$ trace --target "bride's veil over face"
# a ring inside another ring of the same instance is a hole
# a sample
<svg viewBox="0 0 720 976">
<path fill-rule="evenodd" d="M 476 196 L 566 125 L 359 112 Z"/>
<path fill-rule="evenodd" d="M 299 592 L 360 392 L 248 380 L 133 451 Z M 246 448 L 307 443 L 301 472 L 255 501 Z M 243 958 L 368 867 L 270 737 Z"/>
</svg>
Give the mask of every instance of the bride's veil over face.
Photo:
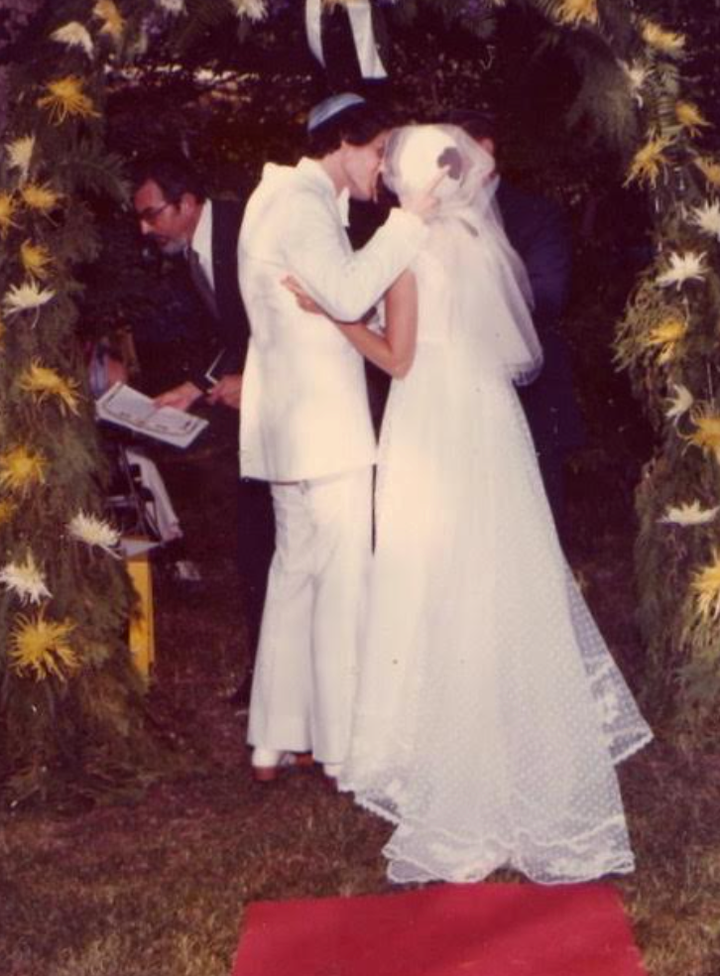
<svg viewBox="0 0 720 976">
<path fill-rule="evenodd" d="M 457 127 L 448 125 L 419 125 L 394 129 L 388 140 L 383 168 L 383 181 L 402 201 L 425 189 L 442 170 L 446 172 L 434 192 L 439 206 L 432 219 L 428 246 L 445 265 L 451 275 L 461 327 L 475 333 L 480 342 L 484 363 L 505 371 L 517 384 L 530 383 L 542 368 L 542 352 L 529 310 L 532 294 L 524 265 L 507 240 L 494 198 L 497 185 L 494 157 Z"/>
</svg>

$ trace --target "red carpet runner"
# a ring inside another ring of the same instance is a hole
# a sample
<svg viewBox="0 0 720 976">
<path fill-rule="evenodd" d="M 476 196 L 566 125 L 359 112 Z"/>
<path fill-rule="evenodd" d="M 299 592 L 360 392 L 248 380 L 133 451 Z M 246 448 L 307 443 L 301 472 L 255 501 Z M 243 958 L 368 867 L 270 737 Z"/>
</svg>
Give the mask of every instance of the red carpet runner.
<svg viewBox="0 0 720 976">
<path fill-rule="evenodd" d="M 249 907 L 232 976 L 646 976 L 618 892 L 609 884 L 545 887 L 528 884 L 480 884 L 476 885 L 437 885 L 400 894 L 253 904 Z"/>
</svg>

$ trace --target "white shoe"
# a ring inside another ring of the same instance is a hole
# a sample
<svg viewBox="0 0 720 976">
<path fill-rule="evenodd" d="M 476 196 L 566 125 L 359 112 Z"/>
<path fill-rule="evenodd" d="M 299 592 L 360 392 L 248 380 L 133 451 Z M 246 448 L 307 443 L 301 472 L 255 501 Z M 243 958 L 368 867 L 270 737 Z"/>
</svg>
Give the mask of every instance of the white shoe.
<svg viewBox="0 0 720 976">
<path fill-rule="evenodd" d="M 254 779 L 259 782 L 270 782 L 276 779 L 279 767 L 282 763 L 286 753 L 278 750 L 257 747 L 253 749 L 251 763 Z"/>
</svg>

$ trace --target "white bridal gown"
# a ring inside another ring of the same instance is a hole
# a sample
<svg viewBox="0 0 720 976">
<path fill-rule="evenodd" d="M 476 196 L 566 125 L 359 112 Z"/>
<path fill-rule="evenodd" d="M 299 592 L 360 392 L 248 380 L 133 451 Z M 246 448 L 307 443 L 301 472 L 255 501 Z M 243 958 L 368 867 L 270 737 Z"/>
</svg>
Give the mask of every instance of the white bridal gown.
<svg viewBox="0 0 720 976">
<path fill-rule="evenodd" d="M 419 314 L 417 352 L 410 374 L 392 384 L 381 440 L 377 502 L 377 541 L 351 751 L 340 778 L 341 788 L 353 791 L 361 804 L 397 825 L 384 851 L 393 882 L 476 881 L 507 865 L 542 883 L 577 882 L 634 867 L 615 766 L 649 740 L 650 733 L 585 604 L 560 549 L 525 419 L 512 383 L 486 361 L 481 335 L 501 298 L 491 263 L 474 263 L 484 293 L 482 322 L 464 322 L 455 284 L 462 269 L 433 255 L 431 247 L 416 260 Z"/>
</svg>

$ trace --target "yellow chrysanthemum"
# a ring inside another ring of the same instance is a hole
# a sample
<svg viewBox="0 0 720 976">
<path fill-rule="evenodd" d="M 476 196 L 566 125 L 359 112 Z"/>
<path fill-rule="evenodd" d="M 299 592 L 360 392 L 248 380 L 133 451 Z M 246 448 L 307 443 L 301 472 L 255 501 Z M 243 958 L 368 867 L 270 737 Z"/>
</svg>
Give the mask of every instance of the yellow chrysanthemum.
<svg viewBox="0 0 720 976">
<path fill-rule="evenodd" d="M 686 40 L 684 35 L 666 30 L 649 19 L 644 19 L 642 23 L 642 36 L 644 41 L 650 46 L 663 53 L 673 56 L 680 56 L 684 51 Z"/>
<path fill-rule="evenodd" d="M 634 181 L 641 183 L 648 183 L 654 188 L 662 168 L 668 164 L 668 160 L 664 153 L 671 144 L 672 140 L 663 136 L 651 139 L 642 147 L 636 153 L 631 164 L 625 183 L 627 185 Z"/>
<path fill-rule="evenodd" d="M 20 446 L 0 455 L 0 489 L 19 495 L 24 495 L 34 486 L 45 482 L 47 461 L 41 453 L 34 452 L 22 446 Z"/>
<path fill-rule="evenodd" d="M 14 218 L 19 206 L 14 196 L 8 193 L 0 193 L 0 237 L 1 235 L 4 239 L 11 228 L 16 228 L 19 226 Z"/>
<path fill-rule="evenodd" d="M 651 347 L 659 348 L 658 363 L 663 364 L 674 358 L 679 344 L 688 331 L 688 322 L 676 317 L 670 317 L 662 321 L 649 332 L 645 340 L 646 344 Z"/>
<path fill-rule="evenodd" d="M 710 405 L 694 408 L 690 415 L 696 430 L 687 436 L 687 440 L 707 454 L 713 455 L 720 463 L 720 414 L 716 413 Z"/>
<path fill-rule="evenodd" d="M 596 24 L 598 21 L 598 15 L 597 0 L 561 0 L 557 9 L 557 16 L 560 22 L 573 25 L 585 22 Z"/>
<path fill-rule="evenodd" d="M 42 245 L 35 245 L 30 240 L 26 240 L 21 246 L 20 251 L 21 262 L 27 274 L 38 279 L 43 279 L 47 277 L 49 272 L 48 267 L 52 262 L 51 254 L 46 247 Z"/>
<path fill-rule="evenodd" d="M 710 184 L 714 186 L 720 187 L 720 164 L 709 157 L 697 157 L 694 161 L 696 166 L 700 169 Z"/>
<path fill-rule="evenodd" d="M 7 524 L 12 520 L 17 509 L 16 503 L 7 498 L 2 498 L 0 501 L 0 526 Z"/>
<path fill-rule="evenodd" d="M 92 100 L 83 91 L 83 80 L 79 77 L 70 75 L 52 82 L 46 86 L 48 94 L 37 100 L 38 107 L 47 108 L 50 114 L 52 122 L 57 125 L 62 124 L 68 116 L 76 116 L 84 118 L 100 115 L 95 109 Z"/>
<path fill-rule="evenodd" d="M 691 588 L 695 595 L 697 612 L 706 621 L 710 619 L 715 620 L 720 613 L 720 553 L 714 548 L 712 562 L 701 570 L 697 571 L 693 576 Z"/>
<path fill-rule="evenodd" d="M 65 379 L 52 369 L 33 362 L 28 369 L 19 380 L 20 389 L 34 396 L 39 403 L 51 397 L 55 397 L 59 400 L 62 411 L 65 412 L 66 408 L 74 414 L 78 414 L 78 385 L 76 381 Z"/>
<path fill-rule="evenodd" d="M 125 21 L 113 0 L 97 0 L 94 6 L 93 11 L 94 15 L 103 21 L 103 25 L 100 31 L 101 34 L 107 34 L 115 40 L 119 40 L 125 28 Z"/>
<path fill-rule="evenodd" d="M 680 124 L 689 132 L 691 136 L 698 136 L 703 127 L 710 127 L 711 123 L 704 117 L 698 106 L 691 102 L 683 101 L 678 101 L 675 106 L 676 116 Z"/>
<path fill-rule="evenodd" d="M 16 169 L 20 170 L 21 180 L 25 181 L 28 177 L 36 142 L 34 134 L 17 138 L 7 146 L 7 155 L 10 168 Z"/>
<path fill-rule="evenodd" d="M 35 680 L 44 680 L 52 675 L 65 682 L 67 676 L 79 668 L 78 658 L 70 643 L 70 638 L 75 626 L 67 619 L 61 622 L 46 620 L 42 612 L 32 617 L 18 615 L 17 624 L 10 637 L 10 668 L 17 674 L 31 673 Z"/>
<path fill-rule="evenodd" d="M 36 183 L 29 183 L 20 190 L 23 202 L 31 209 L 38 211 L 44 214 L 48 214 L 57 208 L 63 196 L 56 191 L 47 183 L 40 184 Z"/>
</svg>

